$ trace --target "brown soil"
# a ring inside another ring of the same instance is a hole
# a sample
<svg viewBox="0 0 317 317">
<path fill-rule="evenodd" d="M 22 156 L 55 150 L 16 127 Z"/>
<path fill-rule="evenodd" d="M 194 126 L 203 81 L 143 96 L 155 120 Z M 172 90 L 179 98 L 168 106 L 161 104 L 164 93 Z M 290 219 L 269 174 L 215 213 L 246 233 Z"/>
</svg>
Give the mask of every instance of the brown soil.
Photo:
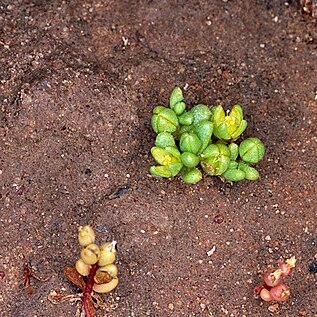
<svg viewBox="0 0 317 317">
<path fill-rule="evenodd" d="M 100 310 L 100 316 L 181 316 L 218 317 L 269 316 L 310 317 L 317 316 L 316 274 L 309 272 L 308 266 L 317 259 L 316 198 L 317 33 L 316 22 L 308 14 L 303 14 L 295 1 L 221 1 L 88 1 L 2 0 L 0 4 L 0 34 L 1 166 L 1 221 L 0 270 L 6 275 L 0 282 L 1 316 L 23 317 L 48 316 L 75 316 L 76 306 L 66 302 L 54 306 L 46 299 L 50 291 L 64 287 L 70 292 L 77 291 L 63 277 L 63 267 L 75 261 L 79 251 L 76 239 L 77 225 L 89 223 L 104 232 L 98 234 L 99 241 L 113 239 L 118 241 L 120 280 L 119 288 L 106 300 L 116 309 Z M 243 104 L 249 125 L 245 136 L 259 136 L 267 146 L 266 156 L 259 166 L 262 178 L 255 182 L 242 182 L 232 186 L 207 176 L 197 185 L 185 185 L 179 178 L 158 180 L 147 175 L 153 161 L 149 154 L 155 136 L 149 124 L 152 108 L 159 103 L 165 103 L 175 84 L 186 88 L 185 97 L 189 104 L 203 102 L 210 105 L 221 103 L 227 106 L 237 103 Z M 292 255 L 298 257 L 298 266 L 288 281 L 292 294 L 290 301 L 272 307 L 254 296 L 253 289 L 260 281 L 261 271 L 278 260 Z M 27 297 L 23 288 L 23 267 L 19 257 L 23 254 L 40 275 L 52 277 L 46 282 L 33 281 L 34 293 Z M 215 246 L 215 251 L 210 257 L 206 252 Z M 224 222 L 213 220 L 220 215 Z"/>
</svg>

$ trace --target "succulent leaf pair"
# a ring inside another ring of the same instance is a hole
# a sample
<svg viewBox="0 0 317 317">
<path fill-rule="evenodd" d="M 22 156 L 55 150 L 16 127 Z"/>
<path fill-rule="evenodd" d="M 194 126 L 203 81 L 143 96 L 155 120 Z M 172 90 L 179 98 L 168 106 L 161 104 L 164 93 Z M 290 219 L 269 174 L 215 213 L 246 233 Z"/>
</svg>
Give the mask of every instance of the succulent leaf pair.
<svg viewBox="0 0 317 317">
<path fill-rule="evenodd" d="M 244 180 L 255 180 L 259 178 L 259 172 L 251 165 L 259 162 L 264 155 L 265 148 L 262 142 L 257 138 L 249 138 L 242 141 L 239 145 L 233 142 L 243 133 L 247 126 L 247 122 L 243 118 L 243 111 L 240 105 L 236 105 L 226 113 L 221 105 L 210 108 L 206 105 L 200 104 L 193 106 L 190 110 L 186 111 L 186 105 L 183 100 L 183 94 L 180 88 L 176 86 L 170 97 L 169 108 L 158 106 L 154 108 L 151 122 L 153 130 L 157 133 L 155 145 L 151 150 L 152 156 L 159 165 L 150 167 L 150 173 L 155 176 L 166 177 L 174 177 L 180 172 L 185 183 L 196 183 L 202 179 L 202 173 L 198 166 L 209 176 L 219 176 L 230 182 Z"/>
<path fill-rule="evenodd" d="M 231 110 L 226 114 L 222 106 L 219 105 L 212 108 L 213 120 L 215 125 L 214 130 L 214 135 L 218 138 L 224 140 L 232 140 L 236 139 L 243 133 L 247 126 L 247 121 L 243 119 L 243 111 L 241 105 L 234 105 Z"/>
<path fill-rule="evenodd" d="M 181 159 L 181 154 L 176 146 L 167 146 L 164 148 L 156 146 L 151 149 L 151 153 L 153 157 L 160 166 L 152 166 L 150 169 L 151 174 L 156 175 L 154 176 L 169 177 L 175 176 L 179 173 L 183 166 Z"/>
</svg>

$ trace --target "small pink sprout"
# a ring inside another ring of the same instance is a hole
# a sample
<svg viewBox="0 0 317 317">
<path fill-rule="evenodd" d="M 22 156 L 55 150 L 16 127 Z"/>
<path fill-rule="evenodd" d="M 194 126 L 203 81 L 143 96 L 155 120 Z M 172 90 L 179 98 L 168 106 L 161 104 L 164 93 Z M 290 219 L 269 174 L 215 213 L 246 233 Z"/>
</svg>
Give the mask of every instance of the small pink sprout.
<svg viewBox="0 0 317 317">
<path fill-rule="evenodd" d="M 284 278 L 289 275 L 290 275 L 296 263 L 296 259 L 294 256 L 289 259 L 285 261 L 281 260 L 278 261 L 278 268 L 274 270 L 269 270 L 264 273 L 263 280 L 263 284 L 255 287 L 254 293 L 260 296 L 263 301 L 269 302 L 273 300 L 278 301 L 286 301 L 290 296 L 290 291 L 288 286 L 284 282 Z"/>
</svg>

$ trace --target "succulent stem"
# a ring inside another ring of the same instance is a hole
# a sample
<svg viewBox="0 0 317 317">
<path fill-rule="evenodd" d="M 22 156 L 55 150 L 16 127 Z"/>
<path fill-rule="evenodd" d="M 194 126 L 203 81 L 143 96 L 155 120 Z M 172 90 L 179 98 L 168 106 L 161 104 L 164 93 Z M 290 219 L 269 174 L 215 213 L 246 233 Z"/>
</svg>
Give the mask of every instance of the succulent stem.
<svg viewBox="0 0 317 317">
<path fill-rule="evenodd" d="M 90 269 L 87 282 L 85 288 L 83 292 L 82 299 L 83 306 L 85 314 L 86 317 L 92 317 L 89 310 L 89 303 L 91 294 L 93 290 L 93 288 L 95 281 L 94 279 L 97 271 L 99 267 L 97 263 L 93 265 L 92 265 Z"/>
</svg>

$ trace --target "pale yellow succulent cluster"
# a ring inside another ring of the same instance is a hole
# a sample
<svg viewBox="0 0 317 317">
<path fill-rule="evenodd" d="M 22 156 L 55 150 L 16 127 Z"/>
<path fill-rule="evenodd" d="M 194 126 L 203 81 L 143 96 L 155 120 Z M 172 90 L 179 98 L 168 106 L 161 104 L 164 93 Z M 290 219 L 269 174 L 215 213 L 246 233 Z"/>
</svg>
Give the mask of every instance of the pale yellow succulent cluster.
<svg viewBox="0 0 317 317">
<path fill-rule="evenodd" d="M 75 265 L 77 272 L 83 276 L 88 276 L 93 265 L 98 265 L 98 267 L 94 278 L 95 282 L 93 290 L 99 293 L 104 293 L 111 292 L 118 284 L 118 280 L 117 276 L 118 272 L 117 266 L 114 264 L 116 257 L 116 241 L 110 242 L 100 245 L 95 244 L 95 234 L 93 229 L 89 226 L 80 226 L 78 230 L 78 239 L 80 244 L 83 248 L 81 251 L 81 257 L 77 260 Z"/>
</svg>

